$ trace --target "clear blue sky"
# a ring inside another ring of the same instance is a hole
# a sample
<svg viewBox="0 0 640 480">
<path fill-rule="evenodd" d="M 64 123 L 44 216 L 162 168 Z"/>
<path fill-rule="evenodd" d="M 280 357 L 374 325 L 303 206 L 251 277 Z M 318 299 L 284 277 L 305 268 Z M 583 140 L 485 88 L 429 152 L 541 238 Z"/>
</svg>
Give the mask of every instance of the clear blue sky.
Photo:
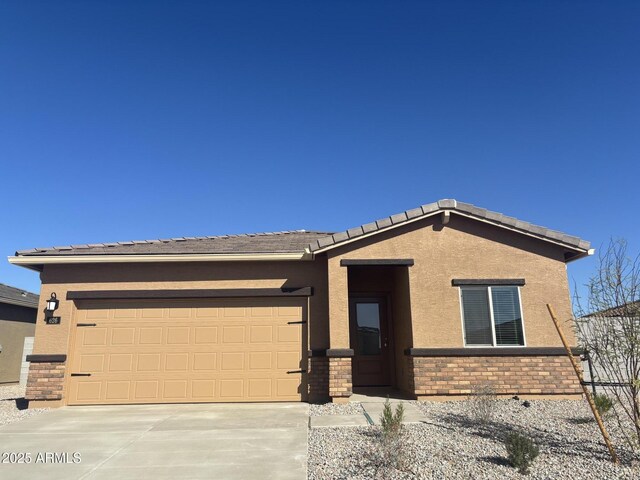
<svg viewBox="0 0 640 480">
<path fill-rule="evenodd" d="M 588 239 L 597 247 L 611 236 L 628 238 L 632 251 L 640 251 L 638 212 L 640 130 L 640 2 L 563 1 L 443 2 L 300 1 L 284 2 L 141 2 L 83 1 L 29 2 L 5 0 L 0 6 L 0 142 L 2 222 L 0 228 L 0 255 L 9 256 L 17 249 L 79 243 L 293 229 L 340 230 L 442 198 L 455 198 Z M 38 274 L 0 262 L 0 281 L 38 292 Z M 581 284 L 595 267 L 594 258 L 570 264 L 569 273 Z"/>
</svg>

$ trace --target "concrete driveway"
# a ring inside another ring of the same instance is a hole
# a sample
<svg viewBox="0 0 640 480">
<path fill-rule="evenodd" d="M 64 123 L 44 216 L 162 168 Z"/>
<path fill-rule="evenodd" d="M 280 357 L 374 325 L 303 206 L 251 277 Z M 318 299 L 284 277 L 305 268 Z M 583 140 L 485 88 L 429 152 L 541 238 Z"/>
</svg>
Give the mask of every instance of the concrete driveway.
<svg viewBox="0 0 640 480">
<path fill-rule="evenodd" d="M 3 480 L 44 478 L 51 479 L 174 479 L 178 478 L 199 479 L 306 479 L 307 453 L 308 405 L 303 403 L 267 404 L 139 405 L 126 406 L 68 407 L 52 411 L 0 428 L 0 453 L 29 453 L 32 461 L 28 464 L 0 463 L 0 476 Z M 5 462 L 20 460 L 15 457 L 0 459 Z M 80 462 L 74 463 L 74 453 L 79 454 Z"/>
</svg>

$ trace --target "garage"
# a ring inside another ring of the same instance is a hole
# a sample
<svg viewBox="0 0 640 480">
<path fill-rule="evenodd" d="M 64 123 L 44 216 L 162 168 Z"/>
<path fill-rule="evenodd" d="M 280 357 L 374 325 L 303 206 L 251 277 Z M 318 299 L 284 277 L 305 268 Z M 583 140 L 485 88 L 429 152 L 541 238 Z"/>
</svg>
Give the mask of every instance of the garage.
<svg viewBox="0 0 640 480">
<path fill-rule="evenodd" d="M 140 300 L 76 301 L 68 371 L 67 395 L 69 405 L 159 403 L 236 402 L 271 401 L 305 401 L 306 339 L 306 301 L 299 298 L 243 298 L 238 299 Z"/>
</svg>

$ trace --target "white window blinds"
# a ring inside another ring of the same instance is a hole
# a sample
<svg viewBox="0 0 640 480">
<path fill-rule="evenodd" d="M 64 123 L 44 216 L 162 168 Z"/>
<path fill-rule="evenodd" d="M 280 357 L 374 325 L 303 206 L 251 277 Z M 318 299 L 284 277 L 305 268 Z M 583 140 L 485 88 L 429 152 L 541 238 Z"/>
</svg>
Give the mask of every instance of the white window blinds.
<svg viewBox="0 0 640 480">
<path fill-rule="evenodd" d="M 461 294 L 465 340 L 465 344 L 471 346 L 524 346 L 524 339 L 521 310 L 518 287 L 512 286 L 490 286 L 485 287 L 461 287 Z"/>
<path fill-rule="evenodd" d="M 487 292 L 486 288 L 464 288 L 462 291 L 462 298 L 465 323 L 465 331 L 466 343 L 470 345 L 493 345 L 493 338 Z"/>
<path fill-rule="evenodd" d="M 496 339 L 497 345 L 524 345 L 524 340 L 522 330 L 522 322 L 517 287 L 491 287 L 491 291 Z"/>
</svg>

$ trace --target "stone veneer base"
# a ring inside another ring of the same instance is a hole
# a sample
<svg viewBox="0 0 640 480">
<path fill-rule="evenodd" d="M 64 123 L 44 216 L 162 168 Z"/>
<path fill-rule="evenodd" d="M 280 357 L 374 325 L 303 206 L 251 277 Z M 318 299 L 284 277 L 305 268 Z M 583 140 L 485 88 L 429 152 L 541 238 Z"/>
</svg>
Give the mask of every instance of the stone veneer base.
<svg viewBox="0 0 640 480">
<path fill-rule="evenodd" d="M 414 377 L 413 384 L 415 395 L 420 398 L 428 396 L 451 396 L 470 395 L 475 385 L 491 384 L 498 395 L 582 395 L 582 388 L 576 376 L 570 361 L 566 356 L 512 356 L 412 357 Z"/>
</svg>

